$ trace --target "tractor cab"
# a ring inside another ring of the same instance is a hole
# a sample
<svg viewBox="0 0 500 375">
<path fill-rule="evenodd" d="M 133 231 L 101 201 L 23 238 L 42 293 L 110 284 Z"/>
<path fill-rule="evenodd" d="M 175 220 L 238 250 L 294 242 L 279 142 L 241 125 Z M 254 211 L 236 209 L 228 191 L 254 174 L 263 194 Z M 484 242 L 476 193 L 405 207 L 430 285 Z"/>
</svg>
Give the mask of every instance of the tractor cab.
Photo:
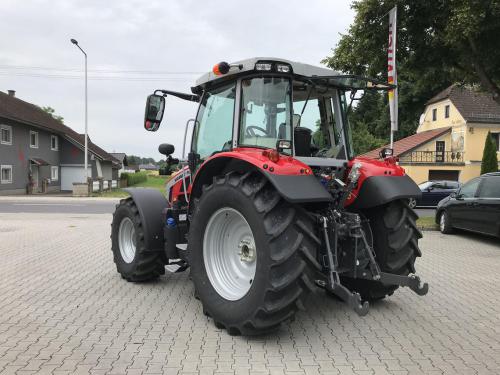
<svg viewBox="0 0 500 375">
<path fill-rule="evenodd" d="M 312 167 L 340 166 L 354 157 L 351 133 L 347 120 L 348 96 L 352 100 L 357 91 L 374 90 L 390 90 L 393 86 L 377 81 L 355 76 L 344 75 L 328 69 L 281 59 L 255 58 L 230 64 L 223 62 L 216 65 L 213 70 L 198 79 L 190 95 L 160 89 L 149 97 L 146 112 L 145 129 L 151 131 L 158 130 L 164 106 L 164 97 L 170 94 L 188 100 L 200 102 L 193 128 L 190 157 L 198 165 L 215 154 L 240 148 L 275 149 L 282 154 L 291 156 Z"/>
</svg>

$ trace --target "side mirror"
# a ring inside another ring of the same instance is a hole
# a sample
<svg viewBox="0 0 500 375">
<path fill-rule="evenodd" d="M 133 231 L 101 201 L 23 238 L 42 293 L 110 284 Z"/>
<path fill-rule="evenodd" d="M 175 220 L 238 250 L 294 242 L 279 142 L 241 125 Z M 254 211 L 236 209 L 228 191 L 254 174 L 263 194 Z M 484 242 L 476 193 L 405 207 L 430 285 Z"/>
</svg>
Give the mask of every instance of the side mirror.
<svg viewBox="0 0 500 375">
<path fill-rule="evenodd" d="M 165 103 L 165 99 L 162 95 L 151 94 L 147 98 L 145 113 L 144 128 L 148 131 L 156 131 L 159 129 L 162 119 L 164 111 Z"/>
</svg>

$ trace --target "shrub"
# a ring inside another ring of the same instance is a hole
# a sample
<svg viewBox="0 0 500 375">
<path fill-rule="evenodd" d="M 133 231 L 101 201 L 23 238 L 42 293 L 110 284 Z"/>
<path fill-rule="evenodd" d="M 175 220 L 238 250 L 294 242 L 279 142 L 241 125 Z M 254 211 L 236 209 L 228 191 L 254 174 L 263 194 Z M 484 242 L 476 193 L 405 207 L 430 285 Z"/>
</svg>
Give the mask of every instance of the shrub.
<svg viewBox="0 0 500 375">
<path fill-rule="evenodd" d="M 127 186 L 132 186 L 138 184 L 147 180 L 147 173 L 145 172 L 137 172 L 135 173 L 122 173 L 121 175 L 121 179 L 127 180 Z"/>
<path fill-rule="evenodd" d="M 490 132 L 488 132 L 485 142 L 485 144 L 481 166 L 481 174 L 498 171 L 497 147 Z"/>
</svg>

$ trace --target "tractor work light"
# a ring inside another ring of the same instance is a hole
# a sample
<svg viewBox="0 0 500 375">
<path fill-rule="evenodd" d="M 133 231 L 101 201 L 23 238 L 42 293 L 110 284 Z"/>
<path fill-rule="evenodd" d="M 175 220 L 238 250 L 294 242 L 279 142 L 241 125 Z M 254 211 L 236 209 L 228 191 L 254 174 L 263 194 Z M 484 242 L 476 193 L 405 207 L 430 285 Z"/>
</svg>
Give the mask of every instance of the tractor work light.
<svg viewBox="0 0 500 375">
<path fill-rule="evenodd" d="M 289 65 L 277 64 L 276 68 L 277 72 L 285 73 L 289 73 L 290 71 L 290 67 Z"/>
<path fill-rule="evenodd" d="M 271 71 L 272 67 L 272 64 L 270 63 L 256 63 L 255 68 L 256 70 L 261 71 Z"/>
<path fill-rule="evenodd" d="M 348 178 L 351 182 L 351 183 L 355 184 L 358 180 L 361 174 L 360 172 L 362 165 L 361 163 L 354 163 L 349 173 Z"/>
<path fill-rule="evenodd" d="M 393 149 L 386 147 L 386 148 L 381 149 L 379 154 L 381 158 L 385 159 L 386 158 L 393 156 Z"/>
<path fill-rule="evenodd" d="M 288 140 L 284 140 L 280 139 L 281 140 L 278 140 L 276 144 L 276 148 L 278 151 L 279 152 L 284 152 L 282 151 L 286 149 L 290 149 L 292 148 L 291 143 L 292 142 Z"/>
</svg>

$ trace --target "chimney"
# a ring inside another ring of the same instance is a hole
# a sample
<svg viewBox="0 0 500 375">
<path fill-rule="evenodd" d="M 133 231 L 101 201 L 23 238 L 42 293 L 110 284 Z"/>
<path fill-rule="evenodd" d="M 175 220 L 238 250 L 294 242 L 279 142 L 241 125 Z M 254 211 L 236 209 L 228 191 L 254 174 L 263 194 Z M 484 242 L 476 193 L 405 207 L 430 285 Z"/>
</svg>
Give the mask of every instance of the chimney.
<svg viewBox="0 0 500 375">
<path fill-rule="evenodd" d="M 15 97 L 15 95 L 16 91 L 14 90 L 8 90 L 8 95 L 14 97 Z"/>
</svg>

